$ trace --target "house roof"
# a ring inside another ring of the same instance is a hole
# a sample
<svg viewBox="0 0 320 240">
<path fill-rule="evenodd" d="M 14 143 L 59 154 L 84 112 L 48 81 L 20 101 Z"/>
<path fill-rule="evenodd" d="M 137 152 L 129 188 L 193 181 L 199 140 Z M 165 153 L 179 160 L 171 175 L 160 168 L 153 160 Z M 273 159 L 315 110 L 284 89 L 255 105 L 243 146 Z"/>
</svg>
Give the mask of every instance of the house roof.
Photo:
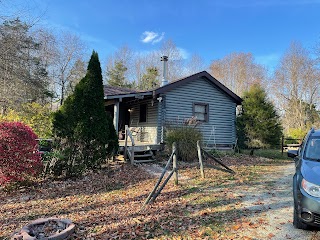
<svg viewBox="0 0 320 240">
<path fill-rule="evenodd" d="M 164 86 L 148 91 L 139 91 L 131 89 L 109 86 L 104 86 L 105 99 L 113 99 L 129 97 L 134 97 L 138 98 L 142 96 L 151 95 L 155 95 L 169 91 L 175 88 L 198 79 L 203 78 L 207 79 L 209 82 L 233 99 L 236 104 L 241 104 L 242 100 L 241 98 L 221 83 L 212 76 L 206 71 L 200 72 L 187 77 L 179 79 L 173 82 L 169 83 Z"/>
<path fill-rule="evenodd" d="M 126 88 L 119 87 L 107 85 L 104 85 L 104 94 L 105 96 L 110 95 L 117 95 L 121 94 L 134 93 L 138 92 L 137 90 Z"/>
<path fill-rule="evenodd" d="M 216 79 L 207 72 L 206 71 L 202 71 L 202 72 L 197 73 L 187 77 L 179 79 L 164 86 L 157 88 L 155 91 L 156 94 L 163 93 L 180 86 L 185 84 L 196 80 L 200 78 L 205 78 L 212 84 L 232 98 L 237 104 L 241 104 L 242 100 L 241 98 Z"/>
<path fill-rule="evenodd" d="M 132 89 L 119 87 L 112 86 L 108 85 L 104 85 L 104 98 L 107 99 L 116 99 L 133 97 L 138 98 L 143 98 L 143 96 L 150 95 L 154 94 L 153 93 L 152 91 L 140 91 Z"/>
</svg>

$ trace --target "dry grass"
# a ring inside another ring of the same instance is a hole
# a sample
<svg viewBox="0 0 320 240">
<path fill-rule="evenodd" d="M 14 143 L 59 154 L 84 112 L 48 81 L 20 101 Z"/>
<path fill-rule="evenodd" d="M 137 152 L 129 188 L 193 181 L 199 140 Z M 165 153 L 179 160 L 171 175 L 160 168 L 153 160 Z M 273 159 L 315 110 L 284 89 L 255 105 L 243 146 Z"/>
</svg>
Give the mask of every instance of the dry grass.
<svg viewBox="0 0 320 240">
<path fill-rule="evenodd" d="M 236 229 L 249 213 L 245 213 L 238 207 L 243 196 L 231 193 L 234 187 L 245 187 L 259 181 L 259 176 L 271 172 L 276 165 L 284 163 L 257 157 L 237 156 L 239 157 L 226 157 L 222 160 L 236 171 L 235 175 L 215 169 L 219 166 L 208 160 L 207 162 L 216 168 L 206 168 L 206 179 L 201 179 L 199 171 L 196 167 L 190 167 L 184 164 L 180 169 L 179 175 L 187 176 L 188 180 L 181 181 L 179 186 L 174 186 L 171 180 L 154 204 L 149 205 L 142 211 L 141 206 L 157 180 L 141 169 L 125 164 L 118 166 L 112 170 L 106 169 L 96 173 L 91 173 L 81 179 L 53 181 L 46 180 L 40 181 L 33 187 L 19 189 L 8 193 L 4 191 L 0 192 L 0 239 L 5 239 L 30 221 L 42 217 L 70 218 L 76 224 L 77 230 L 72 239 L 195 239 L 219 239 L 232 238 L 233 233 L 230 229 Z"/>
</svg>

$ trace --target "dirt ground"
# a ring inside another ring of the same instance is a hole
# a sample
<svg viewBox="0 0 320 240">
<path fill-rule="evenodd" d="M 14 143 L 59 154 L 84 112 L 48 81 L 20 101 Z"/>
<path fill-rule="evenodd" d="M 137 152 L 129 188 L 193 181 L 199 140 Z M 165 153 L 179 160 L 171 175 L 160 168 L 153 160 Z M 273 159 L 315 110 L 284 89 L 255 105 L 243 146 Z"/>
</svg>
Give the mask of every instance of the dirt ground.
<svg viewBox="0 0 320 240">
<path fill-rule="evenodd" d="M 258 228 L 252 228 L 242 229 L 241 233 L 238 234 L 240 240 L 243 236 L 249 236 L 253 239 L 315 239 L 320 239 L 320 233 L 317 228 L 309 231 L 300 230 L 294 228 L 292 223 L 293 217 L 292 179 L 295 170 L 294 167 L 294 163 L 291 164 L 277 167 L 276 166 L 274 174 L 269 174 L 263 177 L 262 181 L 255 184 L 244 189 L 236 189 L 234 193 L 244 196 L 243 200 L 240 207 L 251 212 L 253 211 L 255 214 L 248 217 L 249 222 L 260 223 Z"/>
<path fill-rule="evenodd" d="M 318 229 L 307 231 L 294 229 L 292 223 L 293 210 L 292 187 L 292 176 L 294 172 L 294 164 L 288 161 L 279 162 L 257 157 L 239 156 L 232 158 L 224 158 L 225 163 L 235 170 L 236 174 L 230 174 L 214 168 L 206 168 L 205 172 L 206 178 L 202 179 L 196 166 L 192 167 L 180 164 L 179 173 L 179 186 L 174 186 L 171 179 L 155 202 L 142 210 L 141 207 L 153 187 L 163 168 L 157 164 L 151 164 L 139 167 L 135 167 L 128 164 L 117 165 L 118 168 L 93 172 L 77 180 L 45 180 L 27 188 L 23 188 L 10 192 L 0 192 L 0 239 L 7 239 L 14 232 L 32 220 L 43 217 L 54 217 L 71 219 L 78 227 L 73 239 L 200 239 L 239 239 L 243 240 L 264 239 L 307 239 L 311 240 L 320 239 L 320 233 Z"/>
<path fill-rule="evenodd" d="M 294 163 L 282 166 L 276 166 L 273 173 L 262 177 L 261 181 L 254 183 L 250 186 L 243 188 L 243 185 L 239 187 L 234 188 L 233 193 L 234 196 L 242 196 L 242 202 L 236 207 L 241 211 L 248 214 L 246 221 L 242 220 L 241 227 L 232 227 L 229 229 L 237 239 L 271 239 L 275 240 L 292 239 L 309 239 L 311 240 L 320 239 L 320 234 L 319 229 L 312 229 L 308 231 L 300 230 L 294 228 L 292 223 L 293 217 L 292 179 L 295 170 L 294 167 Z M 162 168 L 155 164 L 153 165 L 144 165 L 143 169 L 150 173 L 157 176 L 161 174 Z M 180 175 L 180 179 L 188 181 L 189 179 Z M 220 191 L 220 188 L 214 190 L 214 192 Z M 243 223 L 244 222 L 248 222 L 248 227 Z"/>
</svg>

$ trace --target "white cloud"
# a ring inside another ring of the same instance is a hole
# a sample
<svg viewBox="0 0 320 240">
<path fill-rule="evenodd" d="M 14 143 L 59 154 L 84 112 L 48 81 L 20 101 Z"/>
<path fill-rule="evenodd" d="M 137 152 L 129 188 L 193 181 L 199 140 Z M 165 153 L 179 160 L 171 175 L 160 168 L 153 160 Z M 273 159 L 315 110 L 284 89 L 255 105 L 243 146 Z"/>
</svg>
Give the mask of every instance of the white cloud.
<svg viewBox="0 0 320 240">
<path fill-rule="evenodd" d="M 164 34 L 166 33 L 162 32 L 161 34 L 151 31 L 147 31 L 143 32 L 143 33 L 141 37 L 141 41 L 144 43 L 150 43 L 154 44 L 159 42 L 164 38 Z"/>
</svg>

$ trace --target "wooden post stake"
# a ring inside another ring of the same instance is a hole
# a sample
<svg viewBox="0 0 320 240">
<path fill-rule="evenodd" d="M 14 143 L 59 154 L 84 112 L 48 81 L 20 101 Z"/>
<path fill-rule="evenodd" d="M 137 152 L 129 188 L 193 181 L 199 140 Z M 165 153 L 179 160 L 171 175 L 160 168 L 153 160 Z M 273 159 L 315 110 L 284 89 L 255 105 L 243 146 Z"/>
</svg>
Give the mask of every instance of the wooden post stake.
<svg viewBox="0 0 320 240">
<path fill-rule="evenodd" d="M 174 178 L 175 176 L 175 185 L 178 185 L 178 176 L 177 161 L 177 149 L 176 144 L 174 141 L 172 148 L 173 153 L 174 151 L 173 160 L 173 170 L 175 173 Z"/>
<path fill-rule="evenodd" d="M 150 200 L 150 202 L 153 203 L 157 197 L 161 192 L 162 190 L 170 179 L 174 173 L 175 172 L 174 170 L 170 172 L 170 173 L 163 183 L 160 187 L 158 191 L 157 192 L 156 191 L 154 195 Z"/>
<path fill-rule="evenodd" d="M 282 134 L 281 145 L 281 149 L 282 155 L 283 157 L 284 149 L 284 137 Z"/>
<path fill-rule="evenodd" d="M 124 152 L 124 156 L 125 162 L 127 159 L 127 147 L 128 143 L 127 145 L 128 137 L 128 125 L 125 125 L 125 145 Z"/>
<path fill-rule="evenodd" d="M 132 144 L 131 158 L 131 163 L 133 166 L 134 162 L 134 147 L 135 149 L 134 144 Z"/>
<path fill-rule="evenodd" d="M 151 198 L 153 197 L 156 192 L 156 191 L 164 176 L 173 158 L 173 156 L 175 153 L 173 150 L 172 153 L 164 169 L 163 170 L 161 175 L 153 190 L 152 191 L 149 195 L 144 204 L 145 205 L 149 203 Z"/>
<path fill-rule="evenodd" d="M 198 139 L 197 144 L 197 148 L 199 161 L 200 167 L 201 177 L 204 178 L 205 178 L 203 164 L 202 158 L 202 154 L 201 149 L 200 142 Z"/>
</svg>

